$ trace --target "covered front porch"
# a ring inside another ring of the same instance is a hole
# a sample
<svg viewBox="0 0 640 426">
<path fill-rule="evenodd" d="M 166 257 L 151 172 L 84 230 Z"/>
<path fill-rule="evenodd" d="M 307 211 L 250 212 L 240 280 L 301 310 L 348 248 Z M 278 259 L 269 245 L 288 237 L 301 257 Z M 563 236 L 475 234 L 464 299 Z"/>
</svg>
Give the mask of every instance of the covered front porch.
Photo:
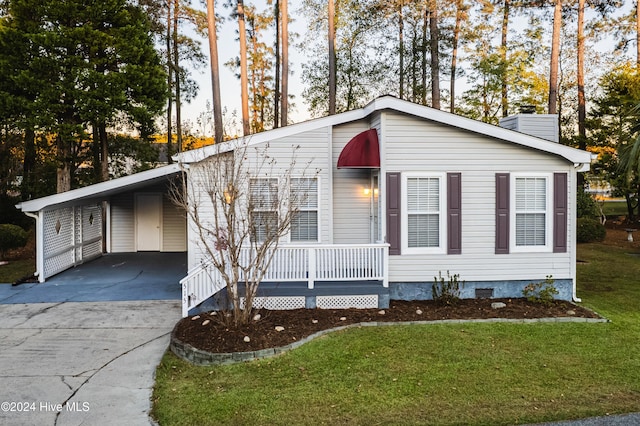
<svg viewBox="0 0 640 426">
<path fill-rule="evenodd" d="M 306 244 L 304 245 L 288 245 L 278 247 L 254 302 L 254 306 L 273 309 L 324 308 L 339 308 L 356 307 L 361 308 L 382 307 L 388 303 L 388 244 Z M 226 284 L 219 270 L 209 261 L 200 264 L 190 270 L 185 278 L 180 281 L 182 288 L 182 315 L 186 316 L 200 310 L 205 306 L 216 306 L 214 295 L 223 298 Z"/>
</svg>

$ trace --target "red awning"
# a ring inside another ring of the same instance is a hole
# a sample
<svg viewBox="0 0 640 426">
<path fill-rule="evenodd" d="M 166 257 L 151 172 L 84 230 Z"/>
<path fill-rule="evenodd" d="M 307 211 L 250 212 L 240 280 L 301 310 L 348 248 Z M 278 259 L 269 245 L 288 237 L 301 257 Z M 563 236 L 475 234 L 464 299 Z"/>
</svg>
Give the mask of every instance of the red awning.
<svg viewBox="0 0 640 426">
<path fill-rule="evenodd" d="M 380 163 L 379 146 L 377 132 L 374 128 L 360 133 L 351 139 L 343 149 L 338 159 L 337 168 L 380 168 Z"/>
</svg>

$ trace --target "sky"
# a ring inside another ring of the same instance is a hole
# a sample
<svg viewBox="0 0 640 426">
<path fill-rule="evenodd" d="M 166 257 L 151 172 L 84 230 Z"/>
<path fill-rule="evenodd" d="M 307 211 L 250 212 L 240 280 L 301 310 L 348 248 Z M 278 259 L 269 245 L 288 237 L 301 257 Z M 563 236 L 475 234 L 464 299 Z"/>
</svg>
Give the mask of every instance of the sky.
<svg viewBox="0 0 640 426">
<path fill-rule="evenodd" d="M 229 112 L 236 111 L 238 118 L 238 128 L 241 129 L 241 98 L 240 81 L 232 70 L 223 64 L 229 60 L 239 55 L 239 43 L 237 39 L 238 22 L 228 18 L 230 9 L 222 7 L 216 7 L 216 13 L 225 17 L 225 21 L 222 25 L 218 25 L 218 51 L 220 67 L 221 100 L 223 108 L 227 108 Z M 193 77 L 198 83 L 199 87 L 198 96 L 189 104 L 183 104 L 182 120 L 190 120 L 195 124 L 199 114 L 206 110 L 206 101 L 212 102 L 212 94 L 209 57 L 209 47 L 208 40 L 202 39 L 202 50 L 205 54 L 207 62 L 204 68 L 192 71 Z M 289 122 L 300 122 L 310 118 L 307 108 L 303 101 L 301 94 L 303 87 L 301 80 L 302 68 L 302 53 L 295 43 L 290 42 L 289 51 L 289 66 L 290 70 L 289 85 L 289 93 L 295 96 L 294 101 L 297 107 L 289 115 Z M 299 15 L 290 1 L 289 14 L 297 19 L 289 24 L 290 33 L 296 32 L 302 36 L 306 28 L 306 22 Z M 264 10 L 266 2 L 262 0 L 251 2 L 257 4 L 260 10 Z"/>
<path fill-rule="evenodd" d="M 233 71 L 223 64 L 233 58 L 239 55 L 239 43 L 237 39 L 237 21 L 229 17 L 231 9 L 217 6 L 216 12 L 224 17 L 224 23 L 218 26 L 218 44 L 221 81 L 221 99 L 223 107 L 227 109 L 229 113 L 236 111 L 236 133 L 241 133 L 241 121 L 240 82 Z M 295 40 L 290 40 L 289 52 L 290 60 L 289 94 L 294 96 L 295 109 L 289 115 L 290 122 L 294 123 L 304 121 L 311 118 L 308 108 L 301 95 L 304 87 L 301 80 L 302 72 L 302 65 L 305 60 L 304 54 L 298 46 L 303 37 L 307 27 L 307 22 L 303 14 L 299 12 L 299 2 L 289 1 L 289 15 L 296 18 L 289 23 L 290 33 L 296 33 L 300 36 Z M 193 77 L 199 84 L 198 96 L 189 104 L 183 104 L 183 121 L 190 120 L 197 130 L 196 121 L 199 115 L 206 110 L 207 101 L 211 102 L 212 98 L 208 40 L 202 39 L 202 50 L 206 57 L 206 65 L 200 69 L 192 71 Z M 613 47 L 611 40 L 604 39 L 597 43 L 602 51 L 611 51 Z M 266 0 L 255 0 L 250 3 L 255 4 L 259 10 L 263 10 L 267 7 Z M 520 25 L 527 25 L 525 19 L 514 17 L 513 27 Z M 466 86 L 466 78 L 458 78 L 458 89 L 463 91 Z M 626 0 L 625 9 L 630 7 L 632 2 Z M 265 32 L 264 36 L 269 37 L 274 35 Z M 574 21 L 564 25 L 576 25 Z M 588 10 L 588 14 L 593 13 Z"/>
</svg>

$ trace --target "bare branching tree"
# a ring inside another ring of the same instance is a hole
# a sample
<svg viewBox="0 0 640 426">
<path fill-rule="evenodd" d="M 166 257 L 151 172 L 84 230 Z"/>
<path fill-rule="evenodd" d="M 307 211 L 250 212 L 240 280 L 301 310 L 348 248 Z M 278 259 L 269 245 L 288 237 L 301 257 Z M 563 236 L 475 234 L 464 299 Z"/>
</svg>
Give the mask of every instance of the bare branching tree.
<svg viewBox="0 0 640 426">
<path fill-rule="evenodd" d="M 308 164 L 297 164 L 296 155 L 299 146 L 292 146 L 292 153 L 285 165 L 269 153 L 269 144 L 254 147 L 245 140 L 218 145 L 219 153 L 189 166 L 189 173 L 183 173 L 182 185 L 173 187 L 171 196 L 174 202 L 186 212 L 191 228 L 195 233 L 204 261 L 210 261 L 222 278 L 226 286 L 230 316 L 236 325 L 248 323 L 252 317 L 252 305 L 260 284 L 264 278 L 281 241 L 289 231 L 309 193 L 307 182 L 317 178 L 318 171 L 310 173 Z"/>
</svg>

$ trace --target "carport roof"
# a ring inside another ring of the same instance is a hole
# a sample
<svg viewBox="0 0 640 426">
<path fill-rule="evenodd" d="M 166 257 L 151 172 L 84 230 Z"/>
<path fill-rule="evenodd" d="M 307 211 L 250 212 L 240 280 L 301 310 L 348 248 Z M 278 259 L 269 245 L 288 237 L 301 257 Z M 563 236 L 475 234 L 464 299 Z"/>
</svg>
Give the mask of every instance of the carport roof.
<svg viewBox="0 0 640 426">
<path fill-rule="evenodd" d="M 170 176 L 181 172 L 181 168 L 177 163 L 137 173 L 127 176 L 72 190 L 62 193 L 23 202 L 15 206 L 25 212 L 37 212 L 49 208 L 57 208 L 95 201 L 101 201 L 114 194 L 144 186 L 165 180 Z"/>
</svg>

